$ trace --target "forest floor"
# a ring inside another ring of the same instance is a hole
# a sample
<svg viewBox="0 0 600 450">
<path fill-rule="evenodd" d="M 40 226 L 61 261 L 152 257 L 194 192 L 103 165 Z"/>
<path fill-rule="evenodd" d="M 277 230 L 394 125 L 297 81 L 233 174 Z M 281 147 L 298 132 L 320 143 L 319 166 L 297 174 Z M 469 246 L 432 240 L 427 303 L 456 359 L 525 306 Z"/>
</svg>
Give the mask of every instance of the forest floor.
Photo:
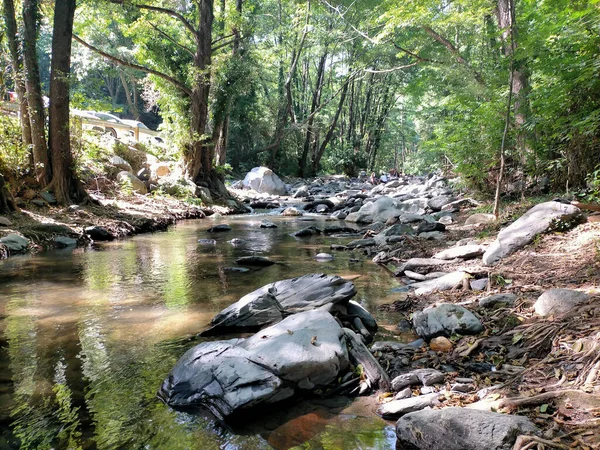
<svg viewBox="0 0 600 450">
<path fill-rule="evenodd" d="M 414 354 L 412 360 L 429 360 L 427 367 L 440 368 L 448 365 L 457 368 L 456 376 L 473 378 L 476 392 L 489 391 L 482 396 L 463 394 L 447 394 L 441 406 L 459 406 L 527 415 L 543 430 L 543 435 L 523 437 L 515 444 L 514 449 L 545 448 L 570 449 L 600 449 L 600 317 L 600 224 L 589 218 L 585 222 L 567 231 L 538 235 L 534 241 L 491 268 L 483 266 L 481 259 L 465 261 L 457 269 L 456 264 L 448 270 L 462 270 L 474 274 L 487 273 L 488 284 L 484 291 L 457 289 L 417 297 L 410 294 L 390 305 L 382 305 L 381 308 L 400 312 L 409 320 L 412 313 L 436 303 L 451 303 L 475 307 L 479 299 L 495 294 L 511 293 L 518 295 L 514 306 L 488 310 L 476 308 L 487 330 L 482 335 L 457 337 L 449 351 L 432 351 L 428 345 Z M 591 297 L 588 302 L 565 314 L 543 318 L 534 314 L 533 304 L 542 293 L 550 288 L 564 288 L 586 292 Z M 483 244 L 492 243 L 503 224 L 495 224 L 476 228 L 458 225 L 448 227 L 449 240 L 471 238 Z M 445 248 L 443 242 L 415 240 L 403 243 L 402 260 L 412 257 L 428 257 Z M 528 208 L 516 202 L 512 207 L 517 217 Z M 462 223 L 468 214 L 457 217 L 457 223 Z M 435 268 L 444 271 L 445 266 Z"/>
</svg>

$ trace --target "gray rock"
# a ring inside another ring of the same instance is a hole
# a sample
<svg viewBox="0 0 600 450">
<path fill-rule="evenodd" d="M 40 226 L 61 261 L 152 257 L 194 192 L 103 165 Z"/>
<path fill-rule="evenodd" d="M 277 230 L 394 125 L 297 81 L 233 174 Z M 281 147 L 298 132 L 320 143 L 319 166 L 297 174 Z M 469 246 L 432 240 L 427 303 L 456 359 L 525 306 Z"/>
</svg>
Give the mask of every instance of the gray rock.
<svg viewBox="0 0 600 450">
<path fill-rule="evenodd" d="M 405 270 L 404 273 L 405 276 L 414 280 L 421 281 L 425 281 L 427 280 L 426 276 L 418 273 L 407 270 Z"/>
<path fill-rule="evenodd" d="M 423 386 L 430 386 L 436 384 L 443 383 L 445 378 L 444 374 L 437 370 L 429 368 L 422 369 L 417 369 L 412 371 L 412 374 L 416 375 L 419 380 Z"/>
<path fill-rule="evenodd" d="M 285 185 L 282 181 L 271 169 L 264 167 L 255 167 L 249 172 L 248 172 L 243 181 L 244 188 L 253 190 L 260 193 L 266 193 L 272 195 L 286 195 L 287 191 Z"/>
<path fill-rule="evenodd" d="M 230 240 L 229 239 L 228 243 L 235 247 L 242 246 L 246 245 L 248 243 L 245 240 L 237 238 L 234 238 Z"/>
<path fill-rule="evenodd" d="M 335 212 L 331 214 L 331 217 L 335 219 L 342 220 L 346 219 L 347 215 L 347 213 L 343 210 L 338 210 L 340 211 L 335 211 Z"/>
<path fill-rule="evenodd" d="M 207 232 L 212 233 L 220 232 L 224 232 L 231 231 L 231 227 L 229 225 L 225 224 L 220 224 L 207 229 Z"/>
<path fill-rule="evenodd" d="M 294 207 L 289 207 L 285 209 L 284 209 L 281 214 L 284 216 L 292 217 L 296 217 L 304 215 L 303 214 L 303 212 L 298 209 Z"/>
<path fill-rule="evenodd" d="M 488 279 L 486 278 L 482 278 L 478 279 L 470 280 L 470 288 L 475 291 L 481 291 L 486 289 L 488 285 Z"/>
<path fill-rule="evenodd" d="M 0 216 L 0 226 L 4 226 L 8 227 L 12 225 L 12 223 L 8 218 Z"/>
<path fill-rule="evenodd" d="M 92 240 L 97 241 L 110 241 L 115 239 L 115 236 L 105 228 L 100 226 L 89 226 L 84 229 L 85 234 L 87 234 Z"/>
<path fill-rule="evenodd" d="M 476 316 L 464 307 L 457 305 L 444 303 L 437 306 L 420 312 L 416 312 L 413 316 L 413 326 L 417 335 L 427 340 L 440 336 L 450 337 L 453 334 L 471 335 L 480 333 L 484 329 L 482 324 Z"/>
<path fill-rule="evenodd" d="M 408 387 L 406 387 L 398 392 L 394 397 L 394 400 L 399 400 L 408 398 L 412 397 L 412 392 L 410 388 Z"/>
<path fill-rule="evenodd" d="M 531 242 L 535 236 L 548 230 L 556 221 L 560 221 L 565 227 L 574 222 L 580 217 L 580 210 L 576 207 L 572 205 L 552 201 L 539 204 L 532 208 L 511 225 L 504 229 L 499 233 L 497 238 L 488 249 L 483 256 L 483 262 L 487 265 L 494 265 L 501 259 L 516 251 Z"/>
<path fill-rule="evenodd" d="M 442 232 L 438 231 L 433 231 L 429 232 L 423 232 L 418 234 L 418 237 L 427 240 L 432 240 L 441 241 L 445 239 L 446 239 L 446 237 Z"/>
<path fill-rule="evenodd" d="M 451 263 L 446 260 L 427 258 L 411 258 L 405 262 L 399 269 L 396 274 L 396 276 L 403 273 L 406 270 L 411 270 L 416 268 L 425 267 L 430 267 L 443 265 Z"/>
<path fill-rule="evenodd" d="M 30 202 L 37 206 L 42 207 L 46 206 L 46 202 L 44 200 L 38 199 L 34 199 Z"/>
<path fill-rule="evenodd" d="M 214 202 L 210 191 L 207 187 L 197 186 L 196 190 L 195 191 L 195 195 L 202 200 L 202 202 L 206 205 L 212 205 Z M 236 205 L 234 201 L 234 203 L 234 208 Z"/>
<path fill-rule="evenodd" d="M 51 205 L 53 205 L 57 204 L 57 202 L 56 198 L 52 193 L 45 191 L 41 192 L 40 192 L 39 196 L 46 202 Z"/>
<path fill-rule="evenodd" d="M 518 436 L 524 434 L 537 434 L 538 430 L 532 422 L 525 417 L 464 408 L 453 407 L 436 410 L 430 409 L 407 414 L 396 423 L 396 433 L 400 445 L 409 450 L 511 450 Z"/>
<path fill-rule="evenodd" d="M 587 302 L 590 298 L 589 294 L 574 290 L 557 288 L 559 289 L 550 289 L 544 292 L 537 300 L 534 305 L 534 309 L 536 313 L 542 316 L 556 315 L 563 314 L 571 310 L 581 303 Z"/>
<path fill-rule="evenodd" d="M 451 390 L 454 391 L 462 393 L 466 393 L 471 392 L 475 390 L 475 386 L 473 384 L 461 383 L 455 383 L 451 385 Z"/>
<path fill-rule="evenodd" d="M 471 259 L 480 256 L 484 253 L 483 247 L 479 245 L 463 245 L 465 246 L 454 247 L 437 253 L 432 257 L 436 259 L 449 260 L 457 258 L 464 259 L 462 260 Z"/>
<path fill-rule="evenodd" d="M 12 233 L 7 235 L 0 239 L 0 243 L 4 244 L 9 249 L 11 253 L 15 253 L 25 251 L 28 247 L 30 240 L 16 233 Z"/>
<path fill-rule="evenodd" d="M 392 389 L 395 391 L 400 391 L 408 386 L 415 385 L 419 383 L 419 379 L 416 374 L 412 373 L 404 373 L 406 374 L 401 374 L 396 377 L 392 381 Z"/>
<path fill-rule="evenodd" d="M 369 331 L 373 333 L 377 331 L 378 327 L 377 323 L 374 317 L 362 306 L 354 300 L 350 300 L 346 306 L 347 314 L 350 317 L 358 317 Z"/>
<path fill-rule="evenodd" d="M 417 233 L 422 233 L 438 231 L 441 232 L 445 231 L 445 225 L 439 222 L 422 222 L 417 228 Z"/>
<path fill-rule="evenodd" d="M 378 415 L 385 419 L 393 419 L 401 417 L 406 414 L 422 410 L 422 409 L 438 405 L 439 401 L 438 399 L 440 394 L 436 393 L 429 394 L 423 395 L 417 397 L 413 397 L 405 399 L 391 401 L 380 406 L 376 411 Z"/>
<path fill-rule="evenodd" d="M 445 215 L 443 216 L 442 216 L 437 220 L 441 223 L 445 225 L 451 225 L 454 221 L 454 219 L 452 215 Z"/>
<path fill-rule="evenodd" d="M 391 237 L 402 236 L 408 234 L 414 234 L 414 231 L 411 226 L 404 224 L 395 224 L 382 231 L 376 236 L 374 238 L 377 244 L 378 245 L 382 245 L 388 242 L 388 238 Z"/>
<path fill-rule="evenodd" d="M 455 198 L 448 196 L 439 196 L 431 198 L 428 202 L 427 205 L 431 210 L 435 211 L 439 211 L 446 205 L 451 203 L 456 200 L 455 199 Z"/>
<path fill-rule="evenodd" d="M 217 314 L 211 321 L 212 328 L 204 332 L 203 335 L 213 334 L 240 329 L 256 328 L 281 321 L 285 316 L 318 308 L 324 305 L 330 304 L 345 303 L 356 294 L 354 285 L 337 276 L 328 276 L 324 274 L 309 274 L 301 277 L 279 281 L 269 284 L 250 293 Z"/>
<path fill-rule="evenodd" d="M 372 221 L 379 221 L 385 223 L 390 217 L 398 217 L 404 213 L 419 214 L 424 214 L 424 209 L 415 204 L 407 204 L 386 196 L 384 196 L 379 198 L 375 201 L 362 206 L 355 216 L 350 217 L 352 214 L 346 218 L 347 221 L 366 222 L 367 217 Z"/>
<path fill-rule="evenodd" d="M 334 259 L 334 256 L 330 254 L 326 253 L 320 253 L 315 256 L 315 259 L 324 261 L 326 260 L 330 260 Z"/>
<path fill-rule="evenodd" d="M 132 190 L 141 194 L 147 194 L 147 188 L 145 184 L 133 174 L 127 171 L 122 171 L 117 174 L 117 181 L 122 184 L 130 184 Z"/>
<path fill-rule="evenodd" d="M 298 237 L 307 237 L 316 235 L 321 233 L 321 230 L 313 226 L 309 226 L 309 227 L 304 228 L 297 231 L 293 233 L 293 236 Z"/>
<path fill-rule="evenodd" d="M 300 187 L 299 187 L 293 195 L 294 198 L 304 198 L 310 196 L 309 187 L 305 185 Z"/>
<path fill-rule="evenodd" d="M 370 349 L 372 353 L 379 352 L 397 352 L 405 350 L 412 347 L 408 344 L 395 341 L 378 341 L 373 344 Z"/>
<path fill-rule="evenodd" d="M 368 239 L 360 239 L 354 240 L 348 243 L 347 246 L 349 248 L 361 248 L 373 246 L 377 245 L 376 241 L 375 240 L 371 238 L 366 238 Z"/>
<path fill-rule="evenodd" d="M 266 257 L 256 256 L 247 256 L 236 259 L 236 264 L 242 265 L 253 266 L 257 266 L 266 267 L 275 264 L 275 262 Z"/>
<path fill-rule="evenodd" d="M 423 295 L 438 291 L 450 290 L 461 284 L 468 275 L 464 272 L 458 271 L 456 272 L 452 272 L 443 276 L 429 280 L 412 284 L 411 287 L 416 295 Z"/>
<path fill-rule="evenodd" d="M 273 228 L 277 228 L 277 225 L 273 222 L 269 220 L 265 219 L 262 219 L 260 223 L 260 228 L 264 228 L 268 229 Z"/>
<path fill-rule="evenodd" d="M 187 351 L 177 363 L 163 383 L 159 391 L 159 397 L 172 407 L 203 407 L 222 419 L 238 410 L 262 404 L 273 403 L 293 396 L 296 391 L 312 389 L 318 386 L 326 386 L 335 381 L 339 374 L 347 368 L 349 361 L 344 332 L 337 322 L 329 313 L 322 311 L 309 311 L 293 315 L 245 340 L 239 339 L 203 343 Z"/>
<path fill-rule="evenodd" d="M 465 225 L 472 225 L 487 224 L 495 222 L 496 218 L 493 214 L 477 213 L 468 217 L 465 222 Z"/>
<path fill-rule="evenodd" d="M 330 208 L 326 205 L 324 204 L 320 204 L 316 206 L 316 212 L 319 213 L 323 214 L 328 212 Z"/>
<path fill-rule="evenodd" d="M 69 237 L 63 236 L 58 236 L 54 238 L 54 240 L 58 247 L 63 248 L 69 247 L 73 247 L 77 245 L 77 240 Z"/>
<path fill-rule="evenodd" d="M 129 162 L 128 162 L 122 158 L 116 155 L 115 155 L 110 158 L 110 164 L 114 166 L 123 171 L 132 171 L 132 168 Z"/>
</svg>

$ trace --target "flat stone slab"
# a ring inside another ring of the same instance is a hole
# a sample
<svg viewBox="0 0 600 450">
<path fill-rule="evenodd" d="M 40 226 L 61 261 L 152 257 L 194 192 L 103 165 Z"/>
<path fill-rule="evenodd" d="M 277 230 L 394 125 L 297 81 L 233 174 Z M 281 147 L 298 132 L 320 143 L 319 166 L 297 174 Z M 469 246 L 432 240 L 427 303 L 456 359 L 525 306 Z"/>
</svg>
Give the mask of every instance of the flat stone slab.
<svg viewBox="0 0 600 450">
<path fill-rule="evenodd" d="M 205 408 L 219 418 L 223 419 L 235 411 L 250 408 L 259 404 L 269 404 L 291 397 L 297 390 L 311 390 L 317 387 L 330 385 L 348 367 L 349 359 L 344 331 L 330 314 L 324 311 L 307 311 L 289 317 L 277 324 L 263 330 L 248 339 L 234 339 L 226 341 L 205 342 L 187 351 L 177 363 L 163 383 L 158 396 L 170 406 L 178 408 L 195 407 Z"/>
<path fill-rule="evenodd" d="M 301 277 L 273 282 L 248 294 L 216 315 L 211 321 L 212 328 L 202 333 L 202 335 L 209 335 L 227 332 L 231 332 L 241 329 L 254 329 L 278 322 L 289 315 L 309 310 L 313 310 L 328 304 L 347 303 L 356 293 L 354 284 L 336 276 L 330 276 L 323 274 L 309 274 Z"/>
<path fill-rule="evenodd" d="M 412 284 L 409 287 L 414 290 L 415 295 L 425 295 L 437 291 L 443 291 L 452 289 L 460 285 L 468 276 L 465 272 L 457 271 L 433 279 Z"/>
<path fill-rule="evenodd" d="M 484 251 L 483 247 L 479 245 L 463 245 L 465 246 L 454 247 L 437 253 L 432 257 L 435 259 L 450 260 L 458 258 L 463 260 L 475 258 L 479 256 L 483 255 Z"/>
<path fill-rule="evenodd" d="M 430 393 L 432 394 L 421 395 L 417 397 L 412 397 L 404 399 L 396 400 L 381 405 L 376 411 L 378 415 L 385 419 L 395 419 L 412 412 L 419 411 L 425 408 L 434 406 L 439 404 L 439 393 Z"/>
<path fill-rule="evenodd" d="M 236 264 L 250 266 L 257 266 L 266 267 L 275 264 L 275 262 L 266 257 L 256 256 L 247 256 L 236 259 Z"/>
<path fill-rule="evenodd" d="M 566 226 L 576 222 L 580 215 L 580 210 L 573 205 L 553 201 L 549 202 L 541 203 L 532 208 L 512 224 L 500 231 L 497 238 L 487 250 L 484 254 L 482 259 L 484 264 L 489 265 L 493 265 L 499 262 L 499 260 L 513 253 L 531 242 L 535 236 L 546 231 L 551 228 L 556 221 L 561 221 Z"/>
<path fill-rule="evenodd" d="M 399 443 L 404 449 L 439 450 L 511 450 L 518 436 L 524 434 L 538 434 L 538 430 L 528 418 L 520 416 L 456 407 L 436 410 L 430 409 L 407 414 L 396 423 L 396 432 Z"/>
</svg>

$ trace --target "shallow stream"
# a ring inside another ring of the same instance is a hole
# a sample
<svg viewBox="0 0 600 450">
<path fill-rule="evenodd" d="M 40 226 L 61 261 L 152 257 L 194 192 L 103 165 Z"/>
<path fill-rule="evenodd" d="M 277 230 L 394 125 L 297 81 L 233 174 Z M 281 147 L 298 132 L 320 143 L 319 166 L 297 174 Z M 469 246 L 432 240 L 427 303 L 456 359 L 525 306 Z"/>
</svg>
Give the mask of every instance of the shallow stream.
<svg viewBox="0 0 600 450">
<path fill-rule="evenodd" d="M 329 252 L 329 244 L 351 240 L 321 236 L 299 240 L 289 234 L 308 225 L 325 226 L 320 217 L 313 222 L 275 216 L 230 217 L 220 221 L 206 220 L 182 222 L 164 232 L 149 234 L 84 249 L 54 251 L 38 255 L 17 256 L 0 262 L 0 450 L 37 448 L 108 449 L 291 449 L 395 449 L 394 423 L 381 420 L 373 412 L 375 406 L 371 398 L 351 399 L 344 398 L 296 400 L 256 412 L 227 428 L 204 416 L 173 411 L 156 398 L 156 390 L 185 349 L 201 341 L 194 336 L 204 328 L 214 314 L 249 292 L 270 282 L 316 272 L 354 278 L 358 293 L 355 299 L 376 314 L 375 305 L 394 301 L 394 279 L 359 252 L 337 252 L 333 261 L 319 262 L 313 258 L 319 252 Z M 235 267 L 235 259 L 255 252 L 281 263 L 245 273 L 229 272 L 224 267 Z M 210 234 L 205 230 L 219 223 L 228 223 L 233 229 L 229 232 Z M 266 217 L 279 225 L 278 229 L 259 229 L 260 220 Z M 375 315 L 385 328 L 394 329 L 393 319 Z M 234 247 L 228 240 L 242 238 L 248 244 Z M 216 245 L 200 245 L 197 239 L 216 239 Z"/>
</svg>

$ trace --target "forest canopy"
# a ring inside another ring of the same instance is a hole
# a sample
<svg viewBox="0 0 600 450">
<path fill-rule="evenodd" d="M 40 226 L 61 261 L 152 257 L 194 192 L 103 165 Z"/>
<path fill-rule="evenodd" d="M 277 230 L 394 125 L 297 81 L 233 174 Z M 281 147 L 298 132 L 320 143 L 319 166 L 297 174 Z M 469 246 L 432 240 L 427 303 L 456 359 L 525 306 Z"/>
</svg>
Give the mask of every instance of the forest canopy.
<svg viewBox="0 0 600 450">
<path fill-rule="evenodd" d="M 506 166 L 506 183 L 549 184 L 562 189 L 597 185 L 600 142 L 600 20 L 598 1 L 467 0 L 443 1 L 421 0 L 238 0 L 88 1 L 2 0 L 2 90 L 21 94 L 21 144 L 1 144 L 0 167 L 7 177 L 14 145 L 31 152 L 30 170 L 39 185 L 65 192 L 58 197 L 65 203 L 86 197 L 75 175 L 69 175 L 73 165 L 68 135 L 63 136 L 70 108 L 113 112 L 124 118 L 139 120 L 169 136 L 169 156 L 181 156 L 188 178 L 226 196 L 221 177 L 230 169 L 239 175 L 259 164 L 266 165 L 285 175 L 310 176 L 325 172 L 357 175 L 360 170 L 380 172 L 396 168 L 403 173 L 420 174 L 440 169 L 454 171 L 469 185 L 490 192 L 502 164 Z M 42 96 L 50 97 L 50 110 L 43 109 Z M 2 119 L 3 134 L 11 127 Z"/>
</svg>

